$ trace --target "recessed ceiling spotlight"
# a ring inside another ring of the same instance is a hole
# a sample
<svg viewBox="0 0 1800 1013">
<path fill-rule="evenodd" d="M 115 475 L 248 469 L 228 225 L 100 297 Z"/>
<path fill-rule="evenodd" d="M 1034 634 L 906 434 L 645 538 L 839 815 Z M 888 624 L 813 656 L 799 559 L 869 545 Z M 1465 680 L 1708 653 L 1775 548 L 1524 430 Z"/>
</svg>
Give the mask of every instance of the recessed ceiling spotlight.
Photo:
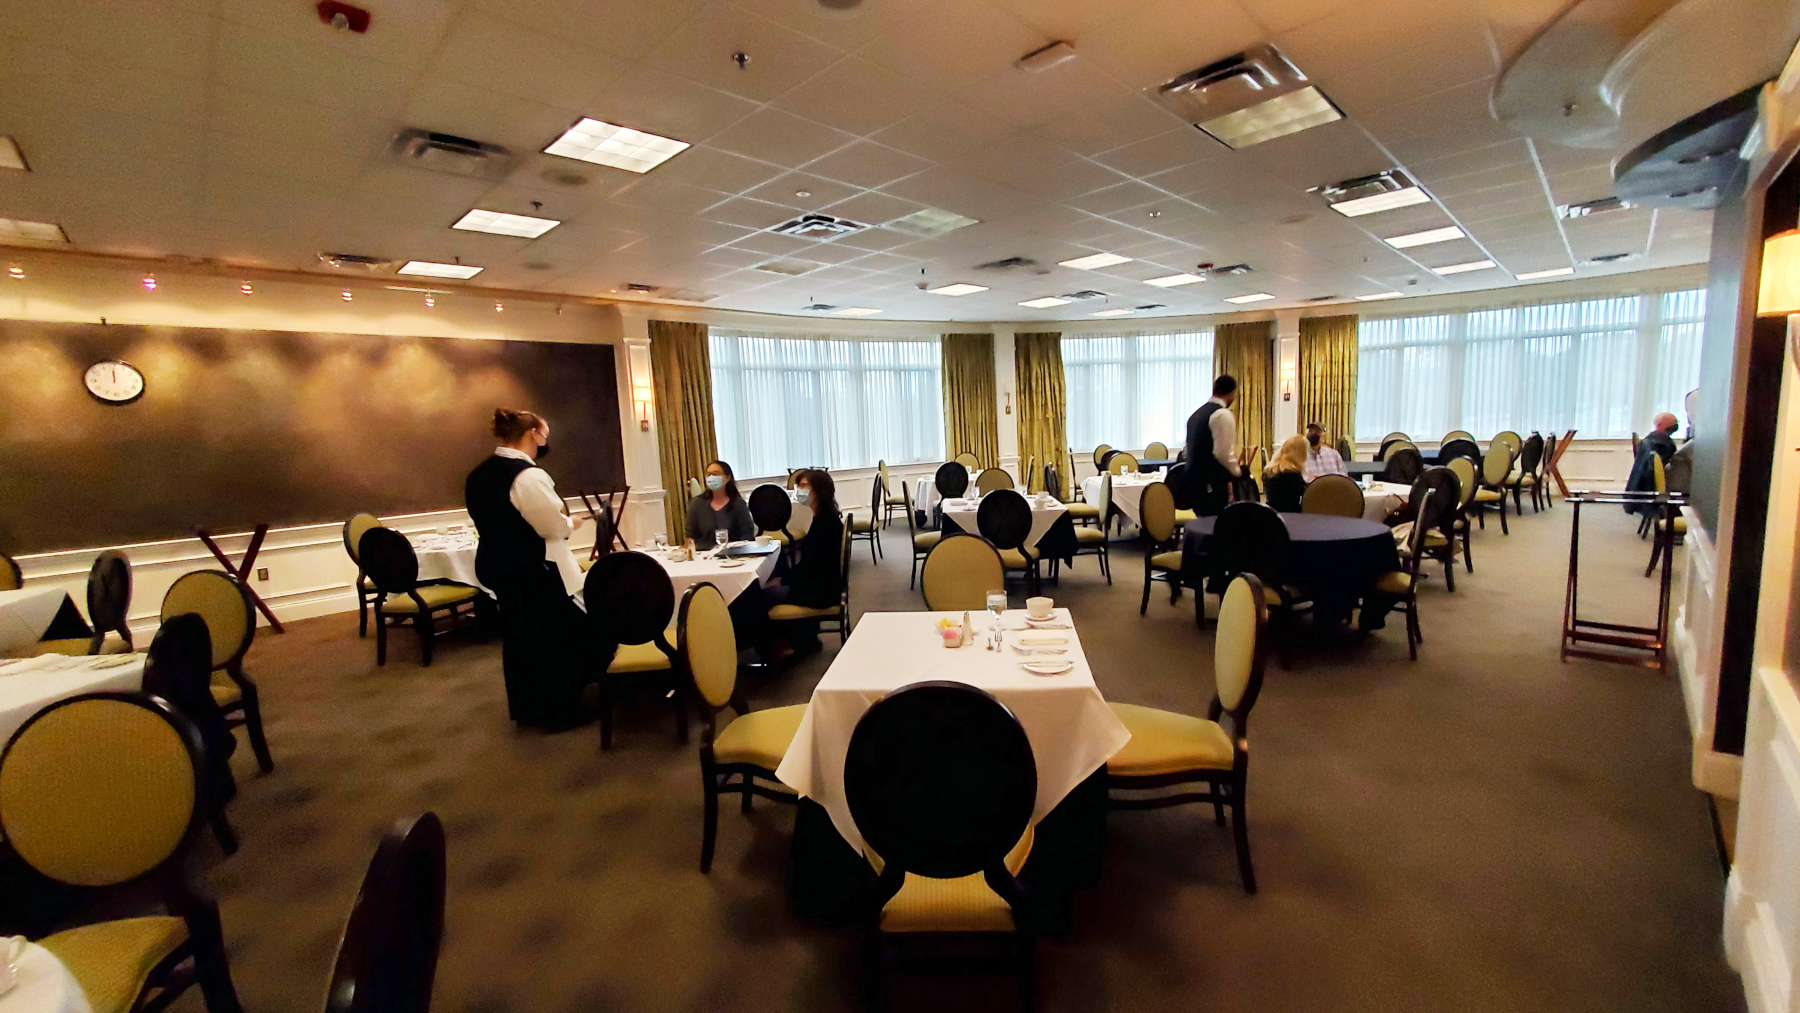
<svg viewBox="0 0 1800 1013">
<path fill-rule="evenodd" d="M 14 138 L 0 134 L 0 168 L 29 171 L 29 168 Z"/>
<path fill-rule="evenodd" d="M 1226 298 L 1225 302 L 1236 304 L 1245 304 L 1258 302 L 1268 300 L 1275 298 L 1273 295 L 1265 292 L 1255 293 Z"/>
<path fill-rule="evenodd" d="M 502 302 L 495 302 L 494 307 L 496 312 L 503 312 L 505 308 Z"/>
<path fill-rule="evenodd" d="M 1163 212 L 1159 210 L 1153 210 L 1148 213 L 1148 217 L 1152 219 L 1160 218 L 1162 216 Z"/>
<path fill-rule="evenodd" d="M 1104 318 L 1121 316 L 1130 314 L 1133 310 L 1122 308 L 1116 308 L 1091 313 L 1090 316 Z"/>
<path fill-rule="evenodd" d="M 1204 277 L 1189 273 L 1180 273 L 1148 280 L 1145 284 L 1163 288 L 1170 288 L 1206 281 Z"/>
<path fill-rule="evenodd" d="M 343 301 L 348 302 L 353 301 L 353 294 L 351 290 L 345 288 L 341 294 Z"/>
<path fill-rule="evenodd" d="M 1060 266 L 1079 269 L 1091 270 L 1129 262 L 1133 259 L 1111 253 L 1098 253 L 1087 256 L 1059 262 Z"/>
<path fill-rule="evenodd" d="M 1455 226 L 1448 226 L 1383 239 L 1387 244 L 1397 249 L 1403 249 L 1449 241 L 1466 237 L 1463 230 Z"/>
<path fill-rule="evenodd" d="M 142 280 L 142 284 L 146 291 L 155 291 L 157 287 L 157 283 L 154 274 L 146 274 Z"/>
<path fill-rule="evenodd" d="M 1435 273 L 1445 276 L 1493 268 L 1497 266 L 1493 261 L 1485 259 L 1440 267 L 1433 269 Z"/>
<path fill-rule="evenodd" d="M 242 295 L 249 296 L 254 294 L 254 289 L 252 283 L 245 281 L 239 285 L 239 290 Z"/>
<path fill-rule="evenodd" d="M 1405 293 L 1390 290 L 1383 292 L 1364 295 L 1360 295 L 1356 297 L 1359 301 L 1377 301 L 1403 297 Z"/>
<path fill-rule="evenodd" d="M 60 224 L 0 218 L 0 245 L 13 245 L 21 243 L 36 244 L 68 244 L 70 241 Z"/>
<path fill-rule="evenodd" d="M 926 208 L 887 223 L 885 227 L 918 237 L 930 238 L 979 223 L 979 220 L 936 208 Z"/>
<path fill-rule="evenodd" d="M 834 311 L 833 315 L 851 317 L 877 315 L 883 311 L 877 308 L 857 307 L 849 307 Z"/>
<path fill-rule="evenodd" d="M 26 276 L 22 267 L 16 263 L 9 265 L 7 273 L 9 277 L 15 280 L 23 280 Z"/>
<path fill-rule="evenodd" d="M 484 268 L 458 264 L 416 261 L 408 262 L 396 271 L 400 275 L 445 278 L 466 280 L 482 272 Z"/>
<path fill-rule="evenodd" d="M 1042 297 L 1018 303 L 1020 306 L 1039 309 L 1065 305 L 1073 301 L 1065 298 L 1051 297 Z"/>
<path fill-rule="evenodd" d="M 1569 276 L 1573 275 L 1576 271 L 1572 266 L 1528 272 L 1515 275 L 1516 280 L 1535 280 L 1547 278 Z"/>
<path fill-rule="evenodd" d="M 554 142 L 544 149 L 545 153 L 618 168 L 642 174 L 691 146 L 685 142 L 590 118 L 583 118 Z"/>
<path fill-rule="evenodd" d="M 561 221 L 480 209 L 471 210 L 452 226 L 454 229 L 521 238 L 535 239 L 559 225 Z"/>
<path fill-rule="evenodd" d="M 795 196 L 801 198 L 810 198 L 812 195 L 811 191 L 803 190 L 795 190 Z"/>
<path fill-rule="evenodd" d="M 1327 201 L 1332 210 L 1348 217 L 1355 217 L 1387 210 L 1427 203 L 1431 200 L 1430 195 L 1420 188 L 1403 172 L 1397 170 L 1390 170 L 1333 184 L 1309 188 L 1308 192 L 1317 193 Z"/>
<path fill-rule="evenodd" d="M 955 283 L 927 289 L 928 294 L 935 294 L 949 296 L 961 296 L 989 290 L 986 286 L 982 286 L 964 283 Z"/>
</svg>

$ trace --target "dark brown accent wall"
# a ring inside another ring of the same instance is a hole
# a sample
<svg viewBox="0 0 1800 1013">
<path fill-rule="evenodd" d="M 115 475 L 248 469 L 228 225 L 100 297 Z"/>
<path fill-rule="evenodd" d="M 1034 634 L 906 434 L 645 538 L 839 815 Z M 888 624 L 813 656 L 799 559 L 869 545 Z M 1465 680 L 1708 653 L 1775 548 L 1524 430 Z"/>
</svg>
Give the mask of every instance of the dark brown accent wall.
<svg viewBox="0 0 1800 1013">
<path fill-rule="evenodd" d="M 462 507 L 464 476 L 492 450 L 491 417 L 495 406 L 529 408 L 551 420 L 554 454 L 545 463 L 563 493 L 623 485 L 623 458 L 612 345 L 85 324 L 0 320 L 0 551 L 17 554 L 190 536 L 199 525 L 217 531 L 342 520 L 360 509 L 386 515 Z M 81 377 L 89 364 L 114 357 L 132 363 L 147 376 L 146 394 L 130 406 L 106 406 L 88 396 Z"/>
</svg>

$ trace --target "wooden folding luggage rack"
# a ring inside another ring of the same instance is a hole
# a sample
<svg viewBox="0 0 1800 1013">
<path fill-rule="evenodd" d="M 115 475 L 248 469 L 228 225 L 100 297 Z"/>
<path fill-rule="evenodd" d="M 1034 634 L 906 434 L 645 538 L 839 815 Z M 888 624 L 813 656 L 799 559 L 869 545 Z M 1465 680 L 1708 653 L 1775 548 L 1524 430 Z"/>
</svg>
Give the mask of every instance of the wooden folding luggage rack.
<svg viewBox="0 0 1800 1013">
<path fill-rule="evenodd" d="M 1687 500 L 1683 493 L 1668 493 L 1571 490 L 1564 501 L 1574 505 L 1560 657 L 1565 661 L 1572 656 L 1662 669 L 1668 642 L 1668 619 L 1672 587 L 1674 519 Z M 1664 540 L 1658 611 L 1653 627 L 1582 619 L 1578 615 L 1578 590 L 1581 506 L 1592 503 L 1622 505 L 1637 504 L 1655 507 L 1662 516 L 1653 536 Z"/>
</svg>

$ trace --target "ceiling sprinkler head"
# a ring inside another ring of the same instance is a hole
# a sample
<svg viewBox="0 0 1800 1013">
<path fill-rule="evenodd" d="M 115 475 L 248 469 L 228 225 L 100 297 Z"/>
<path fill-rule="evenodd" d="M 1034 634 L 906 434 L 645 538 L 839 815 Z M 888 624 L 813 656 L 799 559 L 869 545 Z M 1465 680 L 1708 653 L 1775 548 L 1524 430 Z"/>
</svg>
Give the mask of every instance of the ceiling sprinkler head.
<svg viewBox="0 0 1800 1013">
<path fill-rule="evenodd" d="M 741 70 L 745 69 L 750 61 L 750 58 L 747 53 L 739 51 L 732 54 L 731 57 L 732 62 Z"/>
</svg>

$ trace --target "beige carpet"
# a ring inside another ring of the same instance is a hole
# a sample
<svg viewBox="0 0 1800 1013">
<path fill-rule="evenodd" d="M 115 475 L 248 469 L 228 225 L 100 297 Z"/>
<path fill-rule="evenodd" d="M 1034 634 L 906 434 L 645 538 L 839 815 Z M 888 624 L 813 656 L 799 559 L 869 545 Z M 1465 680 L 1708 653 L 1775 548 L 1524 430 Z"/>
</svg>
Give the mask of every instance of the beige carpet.
<svg viewBox="0 0 1800 1013">
<path fill-rule="evenodd" d="M 1229 838 L 1199 808 L 1113 815 L 1102 887 L 1079 898 L 1072 935 L 1041 944 L 1040 998 L 1044 1010 L 1461 1010 L 1713 1011 L 1744 1008 L 1719 944 L 1722 885 L 1705 798 L 1689 785 L 1687 731 L 1673 674 L 1556 658 L 1571 507 L 1476 534 L 1475 570 L 1448 595 L 1437 578 L 1421 595 L 1426 643 L 1410 663 L 1398 623 L 1361 643 L 1298 654 L 1293 670 L 1273 669 L 1251 724 L 1250 823 L 1262 893 L 1241 894 Z M 553 736 L 517 731 L 505 720 L 496 645 L 447 638 L 429 670 L 403 638 L 382 670 L 349 616 L 332 616 L 258 638 L 248 666 L 262 684 L 277 772 L 259 777 L 241 749 L 242 792 L 232 809 L 244 848 L 228 861 L 208 853 L 240 993 L 248 1010 L 318 1010 L 338 935 L 371 850 L 389 820 L 433 808 L 449 827 L 449 909 L 436 1009 L 450 1012 L 859 1008 L 855 939 L 797 922 L 783 897 L 791 810 L 763 804 L 748 820 L 727 807 L 712 875 L 697 872 L 701 807 L 694 749 L 677 749 L 665 709 L 647 703 L 625 713 L 614 751 L 601 754 L 596 727 Z M 1210 635 L 1160 595 L 1140 619 L 1141 555 L 1120 545 L 1109 588 L 1087 558 L 1052 593 L 1071 607 L 1108 698 L 1199 712 L 1210 694 Z M 1648 551 L 1616 508 L 1591 508 L 1586 529 L 1589 598 L 1599 611 L 1630 620 L 1654 606 L 1655 583 L 1641 576 Z M 891 997 L 895 1009 L 1012 1009 L 1008 980 L 969 974 L 947 978 L 896 975 Z M 905 529 L 894 528 L 879 568 L 858 545 L 853 584 L 856 611 L 921 608 L 906 586 Z M 757 706 L 803 701 L 832 657 L 827 653 L 748 691 Z"/>
</svg>

